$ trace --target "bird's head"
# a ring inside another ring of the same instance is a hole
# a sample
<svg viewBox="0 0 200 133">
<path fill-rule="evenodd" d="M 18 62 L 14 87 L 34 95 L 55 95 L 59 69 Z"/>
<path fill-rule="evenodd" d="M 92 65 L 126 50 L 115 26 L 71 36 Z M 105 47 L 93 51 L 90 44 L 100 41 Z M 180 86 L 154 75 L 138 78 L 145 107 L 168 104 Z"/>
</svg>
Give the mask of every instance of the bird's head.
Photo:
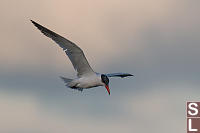
<svg viewBox="0 0 200 133">
<path fill-rule="evenodd" d="M 105 87 L 107 90 L 110 96 L 109 82 L 109 79 L 106 75 L 102 74 L 101 75 L 101 81 L 104 83 Z"/>
</svg>

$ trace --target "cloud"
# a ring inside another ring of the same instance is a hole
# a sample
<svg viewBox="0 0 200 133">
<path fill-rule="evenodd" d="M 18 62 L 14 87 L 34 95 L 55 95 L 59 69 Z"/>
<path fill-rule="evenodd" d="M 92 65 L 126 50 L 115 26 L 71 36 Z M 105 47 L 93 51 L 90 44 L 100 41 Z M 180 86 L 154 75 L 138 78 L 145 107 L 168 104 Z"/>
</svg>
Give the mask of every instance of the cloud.
<svg viewBox="0 0 200 133">
<path fill-rule="evenodd" d="M 147 42 L 152 43 L 148 35 L 151 34 L 160 37 L 165 40 L 160 43 L 165 43 L 172 39 L 175 40 L 171 37 L 167 37 L 164 33 L 169 34 L 173 33 L 173 29 L 177 27 L 181 29 L 188 26 L 187 21 L 180 21 L 190 19 L 189 24 L 194 23 L 194 18 L 190 16 L 193 13 L 184 1 L 179 7 L 174 1 L 159 1 L 153 0 L 148 2 L 144 1 L 131 1 L 127 0 L 122 3 L 119 1 L 90 1 L 90 0 L 82 2 L 75 1 L 71 2 L 62 1 L 58 2 L 52 1 L 39 1 L 29 2 L 23 0 L 16 2 L 3 2 L 1 10 L 2 10 L 2 29 L 0 34 L 2 38 L 1 42 L 0 60 L 3 71 L 9 70 L 33 69 L 44 70 L 48 69 L 53 70 L 73 70 L 70 62 L 60 48 L 52 41 L 41 34 L 29 21 L 29 19 L 33 19 L 42 24 L 57 32 L 78 44 L 85 52 L 88 59 L 93 67 L 97 69 L 103 69 L 104 64 L 112 65 L 114 61 L 126 59 L 126 58 L 131 56 L 133 61 L 138 61 L 147 56 L 153 52 L 149 47 Z M 16 4 L 22 7 L 18 10 L 16 8 Z M 178 9 L 185 12 L 178 12 Z M 6 7 L 9 5 L 9 11 Z M 3 14 L 3 12 L 7 12 L 7 14 Z M 181 31 L 176 34 L 183 33 Z M 159 34 L 155 31 L 160 31 Z M 130 57 L 128 62 L 131 62 Z M 183 32 L 186 33 L 187 29 Z M 180 16 L 177 19 L 176 16 Z"/>
<path fill-rule="evenodd" d="M 139 132 L 143 133 L 148 132 L 152 132 L 156 133 L 162 131 L 165 133 L 172 132 L 170 133 L 183 132 L 185 129 L 185 102 L 188 100 L 197 100 L 198 98 L 199 91 L 197 90 L 185 88 L 179 88 L 183 90 L 181 94 L 178 90 L 180 89 L 167 87 L 160 90 L 160 92 L 158 88 L 151 89 L 145 92 L 142 91 L 134 95 L 128 96 L 125 98 L 118 99 L 117 102 L 120 108 L 119 108 L 123 113 L 117 116 L 113 115 L 109 113 L 111 116 L 108 115 L 109 119 L 103 119 L 98 116 L 94 117 L 90 117 L 94 114 L 89 113 L 89 108 L 88 113 L 84 113 L 84 109 L 90 106 L 81 106 L 82 103 L 76 103 L 72 106 L 80 106 L 83 110 L 75 111 L 73 112 L 65 111 L 65 114 L 61 110 L 63 109 L 53 109 L 45 105 L 45 106 L 41 104 L 42 100 L 37 97 L 19 93 L 14 95 L 11 93 L 1 91 L 1 97 L 0 101 L 1 111 L 0 115 L 2 120 L 0 120 L 1 126 L 0 131 L 5 133 L 12 132 L 18 133 L 19 132 L 47 132 L 51 133 L 58 132 L 95 132 L 99 133 L 105 131 L 114 132 L 118 133 L 123 131 L 130 132 Z M 78 115 L 77 112 L 81 113 L 82 111 L 82 115 Z M 63 106 L 67 105 L 57 102 Z M 52 103 L 47 103 L 51 106 L 54 104 Z M 192 99 L 188 96 L 193 96 Z M 116 103 L 112 101 L 111 104 Z M 66 107 L 70 109 L 70 106 Z M 93 108 L 96 108 L 94 105 Z"/>
</svg>

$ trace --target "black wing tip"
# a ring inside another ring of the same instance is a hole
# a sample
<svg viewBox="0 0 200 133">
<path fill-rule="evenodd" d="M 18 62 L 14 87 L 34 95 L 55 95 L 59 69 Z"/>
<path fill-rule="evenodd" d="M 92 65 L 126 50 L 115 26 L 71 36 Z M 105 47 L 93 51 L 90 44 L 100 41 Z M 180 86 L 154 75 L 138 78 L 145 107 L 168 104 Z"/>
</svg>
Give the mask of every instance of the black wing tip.
<svg viewBox="0 0 200 133">
<path fill-rule="evenodd" d="M 130 74 L 127 76 L 131 76 L 135 77 L 135 75 Z"/>
<path fill-rule="evenodd" d="M 30 20 L 34 26 L 36 26 L 39 30 L 42 26 L 41 25 L 32 20 Z"/>
<path fill-rule="evenodd" d="M 41 25 L 36 22 L 32 20 L 30 20 L 36 28 L 40 30 L 45 36 L 46 34 L 46 36 L 51 38 L 55 41 L 52 37 L 55 37 L 60 36 L 58 34 Z"/>
<path fill-rule="evenodd" d="M 136 77 L 134 76 L 136 75 L 129 74 L 125 74 L 120 76 L 122 77 L 120 78 L 124 78 L 130 76 Z"/>
<path fill-rule="evenodd" d="M 34 25 L 38 24 L 36 22 L 30 19 L 30 20 Z"/>
</svg>

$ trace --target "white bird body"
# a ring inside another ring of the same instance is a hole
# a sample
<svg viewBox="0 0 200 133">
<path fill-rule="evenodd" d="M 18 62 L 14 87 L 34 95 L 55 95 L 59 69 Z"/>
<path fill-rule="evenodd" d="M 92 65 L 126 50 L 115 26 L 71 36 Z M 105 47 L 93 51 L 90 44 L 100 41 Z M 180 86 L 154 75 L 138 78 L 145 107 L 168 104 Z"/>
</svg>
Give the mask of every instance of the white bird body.
<svg viewBox="0 0 200 133">
<path fill-rule="evenodd" d="M 101 75 L 99 74 L 90 74 L 92 75 L 82 76 L 84 77 L 79 77 L 74 79 L 70 82 L 69 82 L 65 85 L 71 88 L 79 88 L 88 89 L 94 87 L 100 86 L 104 86 L 104 82 L 103 84 L 101 80 Z"/>
<path fill-rule="evenodd" d="M 133 76 L 132 74 L 124 73 L 118 73 L 104 74 L 96 73 L 90 66 L 81 48 L 80 48 L 75 44 L 67 39 L 48 29 L 37 23 L 31 20 L 32 23 L 45 35 L 50 38 L 58 44 L 63 50 L 69 58 L 74 68 L 77 72 L 77 78 L 73 79 L 69 79 L 64 77 L 59 77 L 65 82 L 67 87 L 81 91 L 84 89 L 86 89 L 99 86 L 105 86 L 110 96 L 109 81 L 108 77 L 121 77 L 121 78 L 129 76 Z"/>
</svg>

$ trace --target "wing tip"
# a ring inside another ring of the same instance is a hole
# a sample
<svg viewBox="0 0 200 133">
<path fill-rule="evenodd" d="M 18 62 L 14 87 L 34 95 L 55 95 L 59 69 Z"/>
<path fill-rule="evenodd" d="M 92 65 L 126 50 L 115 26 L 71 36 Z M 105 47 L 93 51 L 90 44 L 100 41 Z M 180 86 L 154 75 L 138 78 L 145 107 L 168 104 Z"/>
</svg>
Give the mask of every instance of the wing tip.
<svg viewBox="0 0 200 133">
<path fill-rule="evenodd" d="M 125 78 L 126 77 L 131 76 L 135 77 L 135 75 L 131 74 L 127 74 L 129 73 L 126 74 L 122 76 L 121 77 L 121 78 Z"/>
<path fill-rule="evenodd" d="M 127 75 L 130 76 L 136 77 L 134 76 L 136 75 L 131 74 Z"/>
<path fill-rule="evenodd" d="M 36 22 L 31 19 L 30 18 L 31 24 L 32 22 L 35 26 L 37 23 Z"/>
<path fill-rule="evenodd" d="M 42 29 L 39 29 L 43 27 L 42 26 L 34 21 L 30 19 L 31 23 L 35 26 L 40 30 Z"/>
</svg>

